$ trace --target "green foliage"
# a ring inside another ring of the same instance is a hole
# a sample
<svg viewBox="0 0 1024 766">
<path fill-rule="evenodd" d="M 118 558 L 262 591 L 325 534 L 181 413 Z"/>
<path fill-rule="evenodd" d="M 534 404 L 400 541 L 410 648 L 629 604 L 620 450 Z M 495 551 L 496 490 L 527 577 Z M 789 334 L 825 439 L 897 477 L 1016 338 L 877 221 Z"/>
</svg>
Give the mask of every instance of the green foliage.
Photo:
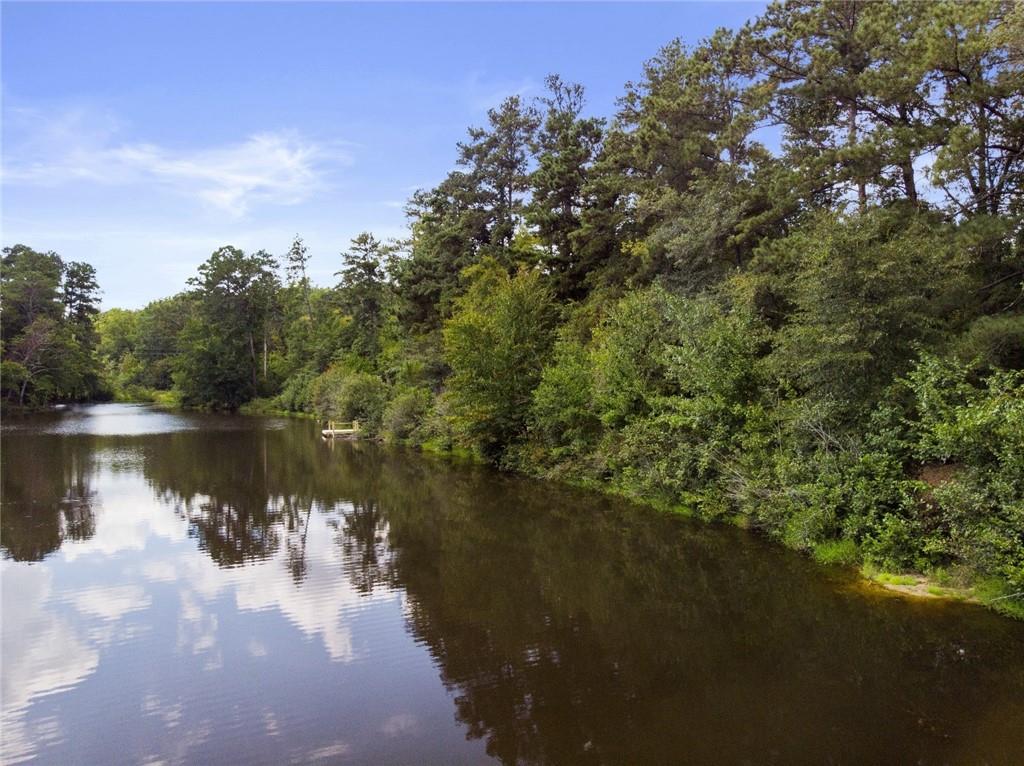
<svg viewBox="0 0 1024 766">
<path fill-rule="evenodd" d="M 1024 372 L 995 371 L 983 380 L 977 380 L 969 366 L 926 356 L 906 379 L 914 395 L 913 431 L 916 437 L 915 454 L 921 461 L 939 461 L 957 467 L 951 478 L 935 487 L 929 504 L 938 514 L 924 528 L 926 549 L 939 555 L 966 562 L 977 571 L 999 576 L 1016 587 L 1024 585 Z"/>
<path fill-rule="evenodd" d="M 173 378 L 186 406 L 234 409 L 264 391 L 268 382 L 270 321 L 274 313 L 279 283 L 275 274 L 276 262 L 263 251 L 248 256 L 237 248 L 227 246 L 219 249 L 198 269 L 198 275 L 190 280 L 196 303 L 196 312 L 185 324 L 178 337 L 179 352 L 175 360 Z"/>
<path fill-rule="evenodd" d="M 311 412 L 313 408 L 313 400 L 312 387 L 316 377 L 310 370 L 303 370 L 288 378 L 276 400 L 279 407 L 287 411 L 298 412 Z"/>
<path fill-rule="evenodd" d="M 485 454 L 495 457 L 525 434 L 532 397 L 551 346 L 554 312 L 550 293 L 538 272 L 522 270 L 510 278 L 494 261 L 486 261 L 467 274 L 472 283 L 466 295 L 459 300 L 456 312 L 444 327 L 445 357 L 452 371 L 447 387 L 457 430 Z"/>
<path fill-rule="evenodd" d="M 431 410 L 432 398 L 428 390 L 418 388 L 401 390 L 387 405 L 383 414 L 383 432 L 389 438 L 395 440 L 407 440 L 415 438 L 420 431 Z"/>
<path fill-rule="evenodd" d="M 953 344 L 956 355 L 961 359 L 967 361 L 976 360 L 991 369 L 1001 368 L 1016 370 L 1024 370 L 1024 314 L 1004 314 L 1000 315 L 979 317 Z"/>
<path fill-rule="evenodd" d="M 826 214 L 766 249 L 762 268 L 778 275 L 782 299 L 793 308 L 777 336 L 773 362 L 779 374 L 794 382 L 800 392 L 818 407 L 826 423 L 857 423 L 869 410 L 883 388 L 908 367 L 918 344 L 935 341 L 942 323 L 949 320 L 949 296 L 956 291 L 962 270 L 960 253 L 953 247 L 949 233 L 924 216 L 905 216 L 882 210 L 848 219 Z"/>
<path fill-rule="evenodd" d="M 312 381 L 309 387 L 313 410 L 320 419 L 340 421 L 358 421 L 361 429 L 371 436 L 380 432 L 384 409 L 388 399 L 388 389 L 380 379 L 370 373 L 353 371 L 339 364 L 332 367 Z"/>
<path fill-rule="evenodd" d="M 548 248 L 543 260 L 551 275 L 555 295 L 562 297 L 581 297 L 585 292 L 585 280 L 588 264 L 582 257 L 573 235 L 581 226 L 580 214 L 584 204 L 584 190 L 603 135 L 604 120 L 581 117 L 584 104 L 584 91 L 581 85 L 563 82 L 556 74 L 545 79 L 549 95 L 541 100 L 547 111 L 534 141 L 537 165 L 530 178 L 531 198 L 526 210 L 526 219 L 535 226 L 540 240 Z"/>
<path fill-rule="evenodd" d="M 94 319 L 97 313 L 98 291 L 93 267 L 88 264 L 64 261 L 55 252 L 41 253 L 23 245 L 4 248 L 0 272 L 0 346 L 3 350 L 3 366 L 0 382 L 5 401 L 26 405 L 44 405 L 56 400 L 81 400 L 103 395 L 99 364 L 95 354 L 96 338 Z"/>
<path fill-rule="evenodd" d="M 710 297 L 672 301 L 670 321 L 658 320 L 661 329 L 671 328 L 671 335 L 666 334 L 660 353 L 663 379 L 657 398 L 649 398 L 649 411 L 628 423 L 618 434 L 606 440 L 605 450 L 613 474 L 621 485 L 634 486 L 667 498 L 682 498 L 709 517 L 727 512 L 730 507 L 726 499 L 727 478 L 735 472 L 730 463 L 745 430 L 748 414 L 757 415 L 759 330 L 756 320 L 735 310 L 728 310 Z"/>
<path fill-rule="evenodd" d="M 557 460 L 580 455 L 593 445 L 600 433 L 601 422 L 594 409 L 593 396 L 593 372 L 589 353 L 583 345 L 571 339 L 562 339 L 555 345 L 552 362 L 543 369 L 540 381 L 533 395 L 530 418 L 532 434 L 549 453 L 552 459 Z"/>
<path fill-rule="evenodd" d="M 351 318 L 346 346 L 352 353 L 370 361 L 375 360 L 379 352 L 380 333 L 384 323 L 384 311 L 386 299 L 386 290 L 384 279 L 383 262 L 389 250 L 371 234 L 365 231 L 353 239 L 349 251 L 345 256 L 345 267 L 335 275 L 341 277 L 337 291 L 340 308 Z"/>
<path fill-rule="evenodd" d="M 606 426 L 617 427 L 651 411 L 655 401 L 669 390 L 670 383 L 663 352 L 666 344 L 679 337 L 673 324 L 676 314 L 677 300 L 662 288 L 653 287 L 645 290 L 629 293 L 618 302 L 594 331 L 593 356 L 595 405 L 600 418 Z"/>
<path fill-rule="evenodd" d="M 813 556 L 817 562 L 828 565 L 853 565 L 859 561 L 860 554 L 855 542 L 851 540 L 835 540 L 819 543 L 814 547 Z"/>
</svg>

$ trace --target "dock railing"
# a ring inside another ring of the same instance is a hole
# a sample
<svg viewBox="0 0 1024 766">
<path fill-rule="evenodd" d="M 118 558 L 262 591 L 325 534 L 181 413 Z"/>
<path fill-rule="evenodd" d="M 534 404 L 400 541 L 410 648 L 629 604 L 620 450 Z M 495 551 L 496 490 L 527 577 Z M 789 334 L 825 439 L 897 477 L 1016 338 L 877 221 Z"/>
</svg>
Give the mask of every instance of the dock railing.
<svg viewBox="0 0 1024 766">
<path fill-rule="evenodd" d="M 327 429 L 322 429 L 322 434 L 324 437 L 331 438 L 338 436 L 346 436 L 358 434 L 360 430 L 359 420 L 352 421 L 327 421 Z"/>
</svg>

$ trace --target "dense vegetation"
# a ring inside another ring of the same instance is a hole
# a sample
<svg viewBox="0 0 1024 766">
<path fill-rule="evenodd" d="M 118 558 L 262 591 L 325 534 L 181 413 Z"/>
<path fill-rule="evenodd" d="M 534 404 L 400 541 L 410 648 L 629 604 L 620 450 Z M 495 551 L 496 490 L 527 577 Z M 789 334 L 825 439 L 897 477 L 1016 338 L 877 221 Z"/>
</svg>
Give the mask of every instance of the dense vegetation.
<svg viewBox="0 0 1024 766">
<path fill-rule="evenodd" d="M 83 400 L 95 398 L 104 390 L 101 380 L 101 367 L 96 354 L 97 334 L 94 319 L 98 312 L 98 287 L 93 267 L 85 263 L 63 261 L 55 252 L 40 253 L 22 245 L 4 248 L 0 268 L 0 350 L 3 362 L 0 366 L 0 381 L 5 401 L 20 406 L 45 403 L 54 400 Z"/>
<path fill-rule="evenodd" d="M 738 520 L 820 558 L 976 581 L 1008 607 L 1024 601 L 1024 8 L 1014 2 L 795 2 L 776 4 L 740 31 L 723 30 L 695 47 L 672 42 L 648 62 L 610 120 L 587 115 L 583 88 L 552 76 L 535 104 L 509 97 L 457 146 L 456 170 L 409 201 L 410 239 L 384 243 L 367 233 L 356 238 L 339 262 L 336 286 L 314 287 L 307 276 L 308 252 L 299 238 L 282 258 L 223 247 L 201 266 L 188 291 L 137 311 L 111 310 L 98 317 L 99 354 L 114 392 L 131 399 L 171 389 L 189 407 L 301 410 L 340 420 L 358 419 L 370 433 L 440 449 L 466 448 L 505 468 L 605 485 L 712 519 Z M 29 373 L 16 335 L 29 325 L 5 320 L 6 389 Z M 25 390 L 66 395 L 79 390 L 37 378 Z"/>
</svg>

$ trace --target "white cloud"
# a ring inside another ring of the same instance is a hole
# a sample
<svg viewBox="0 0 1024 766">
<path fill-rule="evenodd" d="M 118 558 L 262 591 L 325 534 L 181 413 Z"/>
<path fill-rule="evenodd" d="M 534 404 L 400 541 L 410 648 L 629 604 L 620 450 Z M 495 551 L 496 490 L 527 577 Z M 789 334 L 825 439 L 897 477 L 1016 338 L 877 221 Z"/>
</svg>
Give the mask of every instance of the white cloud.
<svg viewBox="0 0 1024 766">
<path fill-rule="evenodd" d="M 129 612 L 147 608 L 151 603 L 151 599 L 139 585 L 124 585 L 122 586 L 95 586 L 71 593 L 70 599 L 79 611 L 106 620 L 117 620 Z"/>
<path fill-rule="evenodd" d="M 381 733 L 388 737 L 396 737 L 415 733 L 419 727 L 417 718 L 413 714 L 407 713 L 400 713 L 391 716 L 383 722 L 380 728 Z"/>
<path fill-rule="evenodd" d="M 2 702 L 0 750 L 0 760 L 12 763 L 31 758 L 43 735 L 38 729 L 41 723 L 48 729 L 56 722 L 40 721 L 30 726 L 22 719 L 32 698 L 74 687 L 96 669 L 99 659 L 99 650 L 83 642 L 69 623 L 43 607 L 52 592 L 52 575 L 46 568 L 14 564 L 4 561 L 0 565 L 3 590 L 4 618 L 0 624 L 0 664 L 4 670 L 0 678 L 0 698 Z"/>
<path fill-rule="evenodd" d="M 489 79 L 484 73 L 476 71 L 470 73 L 459 87 L 465 95 L 473 111 L 485 112 L 490 109 L 496 108 L 507 98 L 516 96 L 526 100 L 530 94 L 540 91 L 537 82 L 527 78 L 516 81 Z"/>
<path fill-rule="evenodd" d="M 121 124 L 111 116 L 77 108 L 52 115 L 34 109 L 11 109 L 7 116 L 12 137 L 4 151 L 3 178 L 6 185 L 58 186 L 70 183 L 127 186 L 157 185 L 193 199 L 207 207 L 237 218 L 243 217 L 254 203 L 289 205 L 299 204 L 324 187 L 331 169 L 352 163 L 342 142 L 317 142 L 291 130 L 259 132 L 232 143 L 217 146 L 186 149 L 165 147 L 151 142 L 118 140 Z"/>
<path fill-rule="evenodd" d="M 332 744 L 314 749 L 303 755 L 298 759 L 291 761 L 294 763 L 310 763 L 323 760 L 339 758 L 346 755 L 351 751 L 351 747 L 347 743 L 342 740 L 337 740 Z"/>
</svg>

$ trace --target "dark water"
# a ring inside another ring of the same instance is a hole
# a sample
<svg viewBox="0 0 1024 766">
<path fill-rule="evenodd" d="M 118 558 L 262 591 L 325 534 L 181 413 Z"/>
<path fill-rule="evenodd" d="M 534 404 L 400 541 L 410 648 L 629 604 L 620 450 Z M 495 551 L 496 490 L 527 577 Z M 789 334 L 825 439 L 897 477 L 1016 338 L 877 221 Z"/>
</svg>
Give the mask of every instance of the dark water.
<svg viewBox="0 0 1024 766">
<path fill-rule="evenodd" d="M 508 763 L 597 764 L 1024 764 L 1024 626 L 967 605 L 915 602 L 867 591 L 846 574 L 828 572 L 739 530 L 713 528 L 635 508 L 620 501 L 359 443 L 322 444 L 311 422 L 174 414 L 121 405 L 104 405 L 60 414 L 6 420 L 2 446 L 2 761 L 61 764 Z"/>
</svg>

